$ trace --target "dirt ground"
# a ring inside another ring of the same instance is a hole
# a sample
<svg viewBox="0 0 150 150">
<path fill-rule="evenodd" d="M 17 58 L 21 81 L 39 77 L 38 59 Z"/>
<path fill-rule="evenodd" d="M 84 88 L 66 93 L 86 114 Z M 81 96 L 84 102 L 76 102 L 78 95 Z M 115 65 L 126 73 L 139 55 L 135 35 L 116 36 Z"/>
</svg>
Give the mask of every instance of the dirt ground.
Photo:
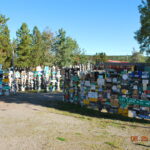
<svg viewBox="0 0 150 150">
<path fill-rule="evenodd" d="M 57 105 L 57 101 L 61 100 L 62 98 L 60 94 L 28 93 L 20 93 L 15 96 L 4 97 L 0 97 L 0 150 L 114 150 L 112 149 L 121 150 L 150 150 L 150 124 L 146 123 L 139 123 L 133 122 L 133 123 L 125 121 L 94 117 L 86 116 L 79 114 L 75 114 L 68 111 L 63 111 L 53 106 Z M 131 141 L 131 136 L 137 136 L 139 141 L 135 142 Z M 149 139 L 149 141 L 141 141 L 142 136 L 147 136 Z"/>
</svg>

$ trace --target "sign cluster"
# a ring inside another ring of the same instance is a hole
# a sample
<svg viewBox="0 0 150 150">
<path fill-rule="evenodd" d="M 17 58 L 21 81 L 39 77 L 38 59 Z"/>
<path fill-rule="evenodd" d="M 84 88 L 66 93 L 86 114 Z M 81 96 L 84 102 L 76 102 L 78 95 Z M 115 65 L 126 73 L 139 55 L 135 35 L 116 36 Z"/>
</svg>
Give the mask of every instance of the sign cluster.
<svg viewBox="0 0 150 150">
<path fill-rule="evenodd" d="M 128 116 L 144 118 L 146 119 L 149 118 L 150 110 L 150 77 L 148 72 L 144 71 L 129 71 L 125 70 L 118 72 L 116 70 L 110 69 L 106 70 L 86 71 L 83 72 L 78 70 L 74 68 L 70 69 L 66 69 L 65 71 L 64 80 L 64 100 L 67 101 L 71 102 L 76 103 L 97 109 L 101 111 L 104 109 L 111 113 L 116 113 L 121 114 L 125 116 Z"/>
</svg>

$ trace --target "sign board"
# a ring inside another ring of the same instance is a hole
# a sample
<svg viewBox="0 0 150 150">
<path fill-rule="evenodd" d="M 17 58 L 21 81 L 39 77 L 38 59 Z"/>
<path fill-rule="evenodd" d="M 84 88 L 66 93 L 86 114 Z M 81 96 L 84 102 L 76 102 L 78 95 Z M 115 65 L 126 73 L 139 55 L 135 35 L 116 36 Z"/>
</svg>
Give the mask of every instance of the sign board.
<svg viewBox="0 0 150 150">
<path fill-rule="evenodd" d="M 150 107 L 150 101 L 146 100 L 142 100 L 131 98 L 123 97 L 119 97 L 119 103 L 121 104 L 134 105 L 139 105 L 145 107 Z"/>
</svg>

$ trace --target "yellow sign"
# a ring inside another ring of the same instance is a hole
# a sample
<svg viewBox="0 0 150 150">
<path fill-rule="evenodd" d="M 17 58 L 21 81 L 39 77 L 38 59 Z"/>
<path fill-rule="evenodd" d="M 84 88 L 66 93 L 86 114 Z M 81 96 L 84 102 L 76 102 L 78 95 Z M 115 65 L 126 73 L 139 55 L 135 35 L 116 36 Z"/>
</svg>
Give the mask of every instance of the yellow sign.
<svg viewBox="0 0 150 150">
<path fill-rule="evenodd" d="M 93 102 L 97 102 L 98 100 L 98 98 L 89 98 L 89 101 Z"/>
<path fill-rule="evenodd" d="M 128 116 L 128 109 L 124 109 L 120 108 L 118 110 L 118 114 L 120 114 L 124 116 Z"/>
<path fill-rule="evenodd" d="M 9 81 L 9 79 L 3 79 L 4 84 L 5 83 L 8 83 Z"/>
<path fill-rule="evenodd" d="M 83 102 L 85 105 L 89 105 L 90 101 L 89 103 L 89 100 L 84 99 Z"/>
</svg>

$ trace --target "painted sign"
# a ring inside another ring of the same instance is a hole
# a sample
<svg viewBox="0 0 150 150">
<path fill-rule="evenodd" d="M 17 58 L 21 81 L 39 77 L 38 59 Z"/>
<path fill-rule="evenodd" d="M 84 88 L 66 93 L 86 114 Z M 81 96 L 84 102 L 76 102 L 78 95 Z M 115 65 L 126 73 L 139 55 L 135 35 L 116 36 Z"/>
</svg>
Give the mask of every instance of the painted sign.
<svg viewBox="0 0 150 150">
<path fill-rule="evenodd" d="M 123 97 L 119 97 L 119 103 L 121 104 L 134 105 L 139 105 L 145 107 L 150 107 L 150 101 L 145 100 L 141 100 L 132 98 Z"/>
</svg>

